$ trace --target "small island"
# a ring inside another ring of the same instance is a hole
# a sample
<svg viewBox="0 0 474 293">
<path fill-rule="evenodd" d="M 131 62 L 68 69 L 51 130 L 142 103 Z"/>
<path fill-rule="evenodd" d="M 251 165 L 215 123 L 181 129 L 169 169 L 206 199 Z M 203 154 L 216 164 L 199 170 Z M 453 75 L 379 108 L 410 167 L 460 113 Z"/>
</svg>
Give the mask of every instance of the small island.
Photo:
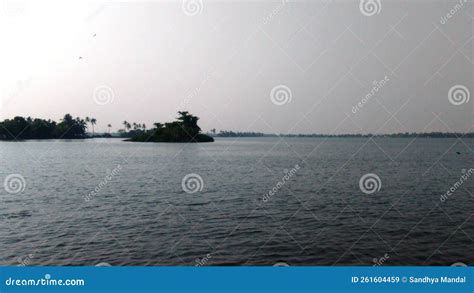
<svg viewBox="0 0 474 293">
<path fill-rule="evenodd" d="M 208 142 L 212 142 L 214 141 L 213 137 L 201 133 L 201 129 L 197 124 L 199 118 L 186 111 L 179 111 L 177 121 L 165 123 L 154 123 L 155 128 L 148 130 L 141 130 L 133 136 L 126 140 L 128 141 L 139 142 L 174 142 L 185 143 L 189 142 L 193 143 Z"/>
<path fill-rule="evenodd" d="M 58 122 L 36 118 L 16 116 L 12 119 L 6 119 L 0 123 L 0 140 L 13 141 L 17 141 L 35 139 L 35 140 L 58 139 L 84 139 L 101 137 L 104 138 L 109 138 L 114 136 L 110 133 L 111 124 L 106 125 L 109 129 L 109 133 L 99 134 L 95 134 L 94 127 L 97 123 L 97 119 L 87 117 L 83 119 L 79 117 L 75 118 L 68 113 Z M 131 124 L 124 120 L 125 129 L 119 130 L 119 137 L 126 138 L 126 141 L 141 142 L 173 142 L 177 143 L 214 142 L 212 137 L 201 133 L 201 129 L 197 124 L 199 118 L 190 114 L 188 111 L 178 112 L 179 116 L 176 121 L 168 123 L 155 123 L 153 129 L 146 129 L 145 124 L 139 124 L 133 123 L 133 130 Z M 89 127 L 89 123 L 92 129 L 92 133 L 85 132 Z"/>
</svg>

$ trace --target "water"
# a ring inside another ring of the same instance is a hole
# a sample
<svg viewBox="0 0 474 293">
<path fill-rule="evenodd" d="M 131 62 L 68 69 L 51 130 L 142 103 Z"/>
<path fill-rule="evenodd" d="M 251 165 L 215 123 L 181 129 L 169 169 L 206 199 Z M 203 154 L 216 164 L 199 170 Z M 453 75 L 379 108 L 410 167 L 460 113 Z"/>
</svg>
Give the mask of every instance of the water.
<svg viewBox="0 0 474 293">
<path fill-rule="evenodd" d="M 0 142 L 0 153 L 2 158 L 1 179 L 11 174 L 20 174 L 26 179 L 16 195 L 0 189 L 0 244 L 0 260 L 2 265 L 94 265 L 104 262 L 113 265 L 270 265 L 281 262 L 291 265 L 372 265 L 376 262 L 386 265 L 450 265 L 456 262 L 472 264 L 474 259 L 473 177 L 466 181 L 443 203 L 440 198 L 473 164 L 472 159 L 474 140 L 391 138 L 379 138 L 372 140 L 365 138 L 265 138 L 221 139 L 209 144 L 163 144 L 122 142 L 118 139 L 97 139 L 82 141 L 50 141 Z M 381 189 L 371 194 L 364 194 L 359 187 L 359 179 L 366 173 L 375 173 L 381 180 Z M 182 178 L 191 173 L 199 174 L 203 181 L 202 191 L 192 194 L 183 191 Z M 263 201 L 263 197 L 278 184 L 280 190 Z"/>
</svg>

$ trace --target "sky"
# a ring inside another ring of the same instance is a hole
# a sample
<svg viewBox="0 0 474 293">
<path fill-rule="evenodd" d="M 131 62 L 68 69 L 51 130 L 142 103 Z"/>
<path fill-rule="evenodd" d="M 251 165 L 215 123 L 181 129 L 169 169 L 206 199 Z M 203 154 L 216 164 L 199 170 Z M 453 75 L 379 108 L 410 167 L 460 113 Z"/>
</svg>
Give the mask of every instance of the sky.
<svg viewBox="0 0 474 293">
<path fill-rule="evenodd" d="M 105 131 L 109 122 L 117 131 L 124 120 L 151 125 L 155 122 L 171 121 L 177 116 L 176 111 L 186 110 L 200 117 L 200 126 L 205 132 L 211 129 L 276 133 L 320 133 L 324 134 L 417 132 L 440 131 L 472 132 L 474 112 L 473 39 L 473 3 L 454 1 L 397 1 L 372 0 L 350 1 L 198 1 L 48 1 L 0 0 L 0 120 L 20 115 L 58 120 L 66 113 L 82 117 L 94 117 L 99 121 L 96 129 Z"/>
</svg>

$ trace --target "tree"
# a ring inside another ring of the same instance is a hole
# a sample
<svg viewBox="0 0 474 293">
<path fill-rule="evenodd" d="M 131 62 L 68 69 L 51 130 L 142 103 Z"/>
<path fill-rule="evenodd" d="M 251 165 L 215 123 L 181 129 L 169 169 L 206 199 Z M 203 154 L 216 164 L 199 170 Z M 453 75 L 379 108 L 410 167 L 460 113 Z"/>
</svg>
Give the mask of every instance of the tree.
<svg viewBox="0 0 474 293">
<path fill-rule="evenodd" d="M 91 118 L 90 120 L 91 126 L 92 124 L 93 135 L 93 137 L 95 133 L 94 129 L 94 125 L 96 125 L 97 121 L 95 118 Z"/>
<path fill-rule="evenodd" d="M 112 126 L 113 125 L 109 124 L 107 125 L 109 134 L 110 134 L 110 130 Z"/>
<path fill-rule="evenodd" d="M 86 122 L 78 117 L 75 120 L 70 114 L 66 114 L 61 121 L 56 127 L 54 136 L 58 138 L 85 138 L 85 131 L 87 127 Z"/>
<path fill-rule="evenodd" d="M 88 123 L 90 123 L 90 117 L 86 116 L 85 119 L 86 124 L 86 128 L 88 128 Z"/>
<path fill-rule="evenodd" d="M 69 114 L 65 114 L 63 118 L 62 117 L 62 122 L 69 124 L 71 124 L 73 120 L 73 117 Z M 15 119 L 17 118 L 16 116 Z"/>
<path fill-rule="evenodd" d="M 152 142 L 179 142 L 183 143 L 190 142 L 211 142 L 215 140 L 211 137 L 200 133 L 200 127 L 197 125 L 198 117 L 192 115 L 188 112 L 178 112 L 179 116 L 176 121 L 164 123 L 154 123 L 155 128 L 147 131 L 145 124 L 138 125 L 145 129 L 141 130 L 130 132 L 131 136 L 130 141 Z"/>
<path fill-rule="evenodd" d="M 193 116 L 193 115 L 186 111 L 179 111 L 178 113 L 180 116 L 176 119 L 179 121 L 185 126 L 188 127 L 198 129 L 200 130 L 199 125 L 198 127 L 197 123 L 199 119 L 197 116 Z"/>
</svg>

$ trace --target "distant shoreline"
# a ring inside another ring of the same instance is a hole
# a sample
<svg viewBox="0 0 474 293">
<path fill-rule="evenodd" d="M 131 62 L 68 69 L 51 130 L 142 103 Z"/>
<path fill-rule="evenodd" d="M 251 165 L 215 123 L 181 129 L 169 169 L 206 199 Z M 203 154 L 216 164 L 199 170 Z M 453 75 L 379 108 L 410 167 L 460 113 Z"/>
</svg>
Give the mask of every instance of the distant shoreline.
<svg viewBox="0 0 474 293">
<path fill-rule="evenodd" d="M 390 138 L 422 138 L 474 138 L 474 133 L 461 133 L 449 132 L 445 133 L 441 132 L 417 133 L 406 133 L 384 134 L 341 134 L 337 135 L 325 134 L 270 134 L 250 132 L 237 132 L 228 131 L 224 132 L 221 132 L 217 134 L 209 133 L 206 134 L 216 138 L 249 137 L 286 137 L 309 138 L 365 138 L 374 137 L 379 138 L 383 137 Z"/>
<path fill-rule="evenodd" d="M 175 122 L 154 123 L 152 128 L 147 128 L 146 124 L 123 122 L 124 129 L 120 129 L 115 133 L 110 132 L 112 125 L 108 123 L 109 133 L 96 133 L 94 127 L 97 123 L 97 119 L 87 117 L 83 119 L 79 117 L 74 118 L 70 114 L 66 114 L 59 122 L 37 118 L 16 116 L 12 119 L 6 119 L 0 122 L 0 141 L 47 140 L 56 139 L 76 139 L 105 138 L 119 137 L 132 142 L 149 142 L 184 143 L 188 142 L 197 143 L 213 142 L 215 138 L 249 138 L 270 137 L 323 138 L 443 138 L 474 138 L 474 132 L 463 133 L 457 132 L 411 132 L 384 134 L 300 134 L 270 134 L 259 132 L 245 132 L 222 130 L 217 132 L 215 128 L 204 134 L 198 124 L 199 117 L 193 115 L 186 111 L 179 111 Z M 92 133 L 88 132 L 89 124 L 92 129 Z"/>
<path fill-rule="evenodd" d="M 288 134 L 284 135 L 252 133 L 235 133 L 232 135 L 222 135 L 209 133 L 205 134 L 213 138 L 372 138 L 439 138 L 467 138 L 471 139 L 474 138 L 474 133 L 440 133 L 434 132 L 432 133 L 411 133 L 407 134 L 403 133 L 391 134 L 379 134 L 375 135 L 371 134 L 347 134 L 335 135 L 313 134 Z M 31 141 L 66 140 L 87 140 L 96 138 L 109 139 L 121 139 L 125 142 L 140 142 L 132 140 L 129 138 L 124 137 L 117 133 L 107 134 L 97 134 L 94 136 L 88 136 L 77 138 L 44 138 L 14 139 L 5 139 L 0 137 L 0 141 L 12 142 Z M 155 141 L 155 143 L 175 143 L 177 142 L 163 141 Z M 186 141 L 182 142 L 186 144 Z M 144 142 L 148 141 L 141 141 Z"/>
</svg>

